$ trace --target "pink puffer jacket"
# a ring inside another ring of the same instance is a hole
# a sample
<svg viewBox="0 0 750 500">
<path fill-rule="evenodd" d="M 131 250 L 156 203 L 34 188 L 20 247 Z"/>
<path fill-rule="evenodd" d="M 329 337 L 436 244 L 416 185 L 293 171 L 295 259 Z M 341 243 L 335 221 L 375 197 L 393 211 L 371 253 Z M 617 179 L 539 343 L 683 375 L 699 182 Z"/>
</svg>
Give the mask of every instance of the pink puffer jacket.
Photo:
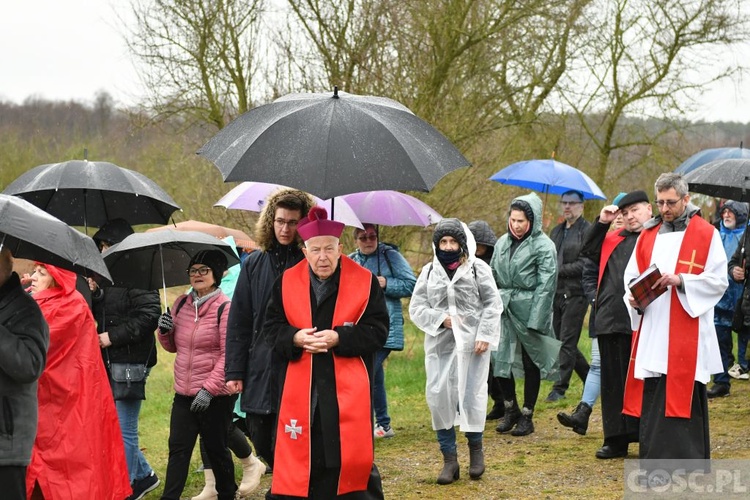
<svg viewBox="0 0 750 500">
<path fill-rule="evenodd" d="M 174 330 L 166 335 L 156 335 L 166 351 L 177 354 L 174 365 L 174 390 L 179 394 L 187 396 L 195 396 L 203 387 L 214 396 L 230 394 L 225 385 L 224 379 L 226 327 L 231 303 L 225 293 L 221 292 L 203 303 L 196 309 L 192 295 L 188 295 L 174 318 Z M 185 295 L 181 295 L 174 303 L 172 311 L 182 302 Z M 221 320 L 217 321 L 219 307 L 224 303 Z"/>
</svg>

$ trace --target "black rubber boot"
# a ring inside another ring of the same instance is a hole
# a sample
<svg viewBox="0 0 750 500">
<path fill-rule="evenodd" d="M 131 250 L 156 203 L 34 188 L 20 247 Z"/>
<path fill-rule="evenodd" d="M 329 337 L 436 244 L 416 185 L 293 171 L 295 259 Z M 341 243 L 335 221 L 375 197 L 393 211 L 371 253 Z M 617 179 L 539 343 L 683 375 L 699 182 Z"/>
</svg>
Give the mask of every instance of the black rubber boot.
<svg viewBox="0 0 750 500">
<path fill-rule="evenodd" d="M 504 405 L 502 401 L 495 401 L 492 408 L 488 413 L 486 417 L 487 420 L 496 420 L 501 418 L 505 415 L 505 410 Z"/>
<path fill-rule="evenodd" d="M 581 435 L 586 435 L 590 416 L 592 412 L 592 407 L 582 401 L 578 405 L 571 415 L 561 412 L 556 415 L 558 420 L 563 426 L 570 428 L 575 432 Z"/>
<path fill-rule="evenodd" d="M 514 401 L 507 401 L 504 403 L 505 409 L 504 415 L 496 427 L 496 431 L 502 433 L 510 431 L 517 423 L 521 416 L 521 412 L 516 402 Z"/>
<path fill-rule="evenodd" d="M 527 408 L 523 408 L 517 425 L 510 433 L 513 436 L 525 436 L 530 434 L 534 432 L 534 427 L 532 419 L 533 414 L 532 410 Z"/>
<path fill-rule="evenodd" d="M 458 461 L 457 460 L 457 453 L 451 453 L 443 452 L 444 463 L 443 468 L 438 476 L 437 481 L 438 484 L 443 485 L 450 484 L 459 479 L 460 474 Z"/>
<path fill-rule="evenodd" d="M 479 479 L 483 474 L 485 470 L 483 447 L 482 441 L 477 443 L 470 443 L 468 444 L 470 455 L 469 475 L 471 479 Z"/>
</svg>

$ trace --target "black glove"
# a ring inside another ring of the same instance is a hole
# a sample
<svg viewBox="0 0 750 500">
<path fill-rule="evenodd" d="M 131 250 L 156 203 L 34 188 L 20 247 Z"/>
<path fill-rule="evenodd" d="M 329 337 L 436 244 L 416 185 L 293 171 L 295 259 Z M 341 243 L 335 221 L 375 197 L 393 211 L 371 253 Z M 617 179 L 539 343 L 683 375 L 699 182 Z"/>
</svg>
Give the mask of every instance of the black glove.
<svg viewBox="0 0 750 500">
<path fill-rule="evenodd" d="M 158 320 L 158 327 L 162 335 L 166 334 L 171 332 L 174 328 L 174 324 L 173 319 L 168 308 L 167 311 L 160 316 Z"/>
<path fill-rule="evenodd" d="M 190 407 L 190 412 L 203 412 L 207 410 L 213 397 L 205 388 L 201 388 L 199 392 L 196 395 Z"/>
</svg>

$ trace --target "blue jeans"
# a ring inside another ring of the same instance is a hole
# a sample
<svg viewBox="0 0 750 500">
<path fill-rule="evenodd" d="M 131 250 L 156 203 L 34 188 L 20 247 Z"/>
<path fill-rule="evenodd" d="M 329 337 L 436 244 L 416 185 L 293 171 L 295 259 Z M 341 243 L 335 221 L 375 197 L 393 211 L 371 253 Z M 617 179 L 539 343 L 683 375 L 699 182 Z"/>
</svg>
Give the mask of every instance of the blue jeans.
<svg viewBox="0 0 750 500">
<path fill-rule="evenodd" d="M 446 453 L 457 453 L 456 442 L 456 434 L 455 427 L 450 427 L 452 428 L 438 430 L 436 431 L 437 437 L 441 452 Z M 465 432 L 466 436 L 469 443 L 482 442 L 483 432 Z"/>
<path fill-rule="evenodd" d="M 730 377 L 727 371 L 734 364 L 734 359 L 732 351 L 733 345 L 733 340 L 731 326 L 720 325 L 716 324 L 715 327 L 724 371 L 722 373 L 714 374 L 714 383 L 719 384 L 730 385 Z"/>
<path fill-rule="evenodd" d="M 747 346 L 750 341 L 750 330 L 746 329 L 742 332 L 737 334 L 738 338 L 738 358 L 737 362 L 744 370 L 748 370 L 748 360 L 746 359 L 747 351 Z"/>
<path fill-rule="evenodd" d="M 592 407 L 594 406 L 601 392 L 601 362 L 597 338 L 593 338 L 591 342 L 591 359 L 590 368 L 585 383 L 582 397 L 582 401 Z"/>
<path fill-rule="evenodd" d="M 391 352 L 391 349 L 385 348 L 381 348 L 375 354 L 374 372 L 373 393 L 373 404 L 374 408 L 376 425 L 379 425 L 386 429 L 390 426 L 391 419 L 388 413 L 384 371 L 383 364 Z"/>
<path fill-rule="evenodd" d="M 129 476 L 131 484 L 135 479 L 143 479 L 151 474 L 152 469 L 140 449 L 138 434 L 139 415 L 142 403 L 142 400 L 119 400 L 115 402 L 124 445 Z"/>
</svg>

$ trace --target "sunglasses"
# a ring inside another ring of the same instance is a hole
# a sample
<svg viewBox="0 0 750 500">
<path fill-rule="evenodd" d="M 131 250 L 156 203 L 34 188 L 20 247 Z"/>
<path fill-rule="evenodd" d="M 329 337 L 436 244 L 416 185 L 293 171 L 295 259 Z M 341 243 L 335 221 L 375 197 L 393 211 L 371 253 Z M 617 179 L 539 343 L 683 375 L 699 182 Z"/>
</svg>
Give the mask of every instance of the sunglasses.
<svg viewBox="0 0 750 500">
<path fill-rule="evenodd" d="M 357 236 L 357 240 L 364 242 L 365 241 L 376 241 L 377 239 L 377 235 L 373 234 L 368 234 L 370 235 L 362 235 L 358 237 Z"/>
</svg>

